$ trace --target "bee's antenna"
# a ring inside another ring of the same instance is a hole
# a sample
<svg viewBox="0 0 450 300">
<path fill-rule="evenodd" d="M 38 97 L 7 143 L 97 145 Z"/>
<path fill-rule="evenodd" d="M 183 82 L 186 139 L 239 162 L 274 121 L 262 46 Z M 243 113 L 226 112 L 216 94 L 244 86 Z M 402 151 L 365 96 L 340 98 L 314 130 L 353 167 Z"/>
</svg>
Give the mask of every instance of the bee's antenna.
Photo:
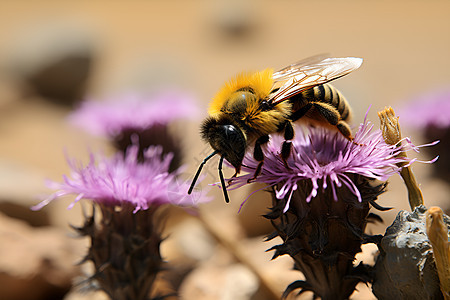
<svg viewBox="0 0 450 300">
<path fill-rule="evenodd" d="M 209 155 L 203 160 L 198 169 L 196 173 L 188 191 L 188 194 L 191 194 L 195 185 L 196 182 L 200 174 L 203 167 L 210 158 L 211 158 L 219 152 L 217 151 L 215 151 Z"/>
<path fill-rule="evenodd" d="M 224 196 L 226 203 L 229 203 L 229 199 L 228 194 L 226 188 L 225 182 L 222 170 L 222 166 L 224 158 L 224 156 L 221 156 L 218 167 L 220 180 L 221 180 L 222 189 L 223 189 Z"/>
</svg>

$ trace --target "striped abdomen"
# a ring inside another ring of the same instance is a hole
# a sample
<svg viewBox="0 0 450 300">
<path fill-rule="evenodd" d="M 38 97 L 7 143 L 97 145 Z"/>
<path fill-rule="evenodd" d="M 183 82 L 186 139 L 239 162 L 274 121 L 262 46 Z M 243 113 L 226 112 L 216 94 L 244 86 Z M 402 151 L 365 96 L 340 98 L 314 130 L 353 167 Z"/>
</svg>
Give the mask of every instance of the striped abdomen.
<svg viewBox="0 0 450 300">
<path fill-rule="evenodd" d="M 327 103 L 336 108 L 340 115 L 342 121 L 346 121 L 350 120 L 351 116 L 351 109 L 348 103 L 345 98 L 336 88 L 329 84 L 322 84 L 324 85 L 319 85 L 305 91 L 296 96 L 295 101 L 305 104 L 312 102 L 318 102 Z"/>
</svg>

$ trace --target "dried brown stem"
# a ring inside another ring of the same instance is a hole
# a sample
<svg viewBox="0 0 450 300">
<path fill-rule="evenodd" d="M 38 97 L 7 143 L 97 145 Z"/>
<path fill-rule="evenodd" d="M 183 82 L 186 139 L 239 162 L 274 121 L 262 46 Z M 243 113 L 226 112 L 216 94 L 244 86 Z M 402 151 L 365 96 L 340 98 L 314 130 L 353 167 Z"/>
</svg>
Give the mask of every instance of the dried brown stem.
<svg viewBox="0 0 450 300">
<path fill-rule="evenodd" d="M 426 229 L 428 237 L 432 246 L 437 269 L 440 282 L 441 290 L 446 300 L 450 299 L 450 245 L 448 239 L 448 231 L 447 227 L 444 223 L 443 216 L 443 211 L 438 207 L 431 207 L 426 214 Z"/>
</svg>

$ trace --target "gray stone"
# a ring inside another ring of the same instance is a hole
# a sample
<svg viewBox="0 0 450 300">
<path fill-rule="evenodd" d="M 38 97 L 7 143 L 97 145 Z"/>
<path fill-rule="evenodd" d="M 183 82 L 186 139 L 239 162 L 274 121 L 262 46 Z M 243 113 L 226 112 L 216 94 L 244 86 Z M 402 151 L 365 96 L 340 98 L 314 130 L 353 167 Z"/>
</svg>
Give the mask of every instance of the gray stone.
<svg viewBox="0 0 450 300">
<path fill-rule="evenodd" d="M 375 277 L 373 285 L 373 292 L 378 299 L 443 299 L 439 284 L 439 280 L 433 256 L 431 245 L 426 234 L 425 219 L 426 208 L 423 206 L 418 206 L 412 213 L 407 211 L 400 211 L 392 225 L 388 227 L 379 247 L 380 253 L 375 266 Z M 450 221 L 448 216 L 444 215 L 444 221 L 449 227 Z"/>
</svg>

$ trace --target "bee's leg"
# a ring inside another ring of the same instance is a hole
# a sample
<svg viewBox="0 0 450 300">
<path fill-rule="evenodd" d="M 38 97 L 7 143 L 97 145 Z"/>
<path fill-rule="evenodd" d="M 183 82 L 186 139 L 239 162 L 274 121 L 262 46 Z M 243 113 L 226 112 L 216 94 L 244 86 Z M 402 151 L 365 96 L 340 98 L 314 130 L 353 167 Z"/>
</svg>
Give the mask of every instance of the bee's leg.
<svg viewBox="0 0 450 300">
<path fill-rule="evenodd" d="M 255 143 L 254 151 L 253 156 L 255 160 L 259 162 L 259 163 L 252 178 L 247 180 L 248 183 L 255 180 L 257 177 L 261 172 L 264 160 L 264 154 L 262 149 L 261 146 L 265 144 L 269 141 L 269 135 L 265 135 L 258 138 Z"/>
<path fill-rule="evenodd" d="M 312 104 L 317 111 L 327 120 L 329 124 L 336 126 L 340 120 L 340 115 L 337 109 L 331 105 L 327 103 L 319 102 L 312 102 Z"/>
<path fill-rule="evenodd" d="M 330 124 L 335 126 L 344 137 L 355 144 L 359 145 L 361 145 L 353 141 L 353 139 L 349 125 L 344 121 L 340 119 L 340 115 L 336 108 L 326 103 L 318 102 L 313 102 L 314 107 Z"/>
<path fill-rule="evenodd" d="M 340 133 L 346 138 L 354 144 L 360 146 L 364 146 L 364 144 L 361 144 L 354 141 L 354 137 L 352 136 L 350 127 L 349 126 L 345 121 L 341 120 L 340 120 L 337 125 L 336 125 Z"/>
<path fill-rule="evenodd" d="M 285 166 L 289 169 L 289 167 L 287 163 L 287 159 L 291 153 L 292 144 L 291 141 L 294 137 L 294 130 L 291 121 L 287 121 L 280 127 L 279 131 L 285 130 L 284 131 L 284 137 L 285 141 L 283 142 L 280 155 L 283 162 Z"/>
<path fill-rule="evenodd" d="M 240 171 L 236 170 L 233 176 L 229 177 L 231 178 L 227 180 L 228 187 L 230 184 L 231 186 L 232 181 L 233 183 L 234 178 L 236 178 L 239 172 Z"/>
<path fill-rule="evenodd" d="M 340 120 L 337 125 L 336 125 L 338 129 L 342 134 L 345 137 L 351 141 L 353 141 L 353 136 L 352 138 L 351 130 L 348 124 L 344 121 Z"/>
<path fill-rule="evenodd" d="M 312 103 L 307 103 L 307 104 L 298 110 L 292 113 L 290 117 L 290 120 L 293 122 L 297 121 L 299 119 L 305 115 L 312 107 L 313 106 Z"/>
</svg>

